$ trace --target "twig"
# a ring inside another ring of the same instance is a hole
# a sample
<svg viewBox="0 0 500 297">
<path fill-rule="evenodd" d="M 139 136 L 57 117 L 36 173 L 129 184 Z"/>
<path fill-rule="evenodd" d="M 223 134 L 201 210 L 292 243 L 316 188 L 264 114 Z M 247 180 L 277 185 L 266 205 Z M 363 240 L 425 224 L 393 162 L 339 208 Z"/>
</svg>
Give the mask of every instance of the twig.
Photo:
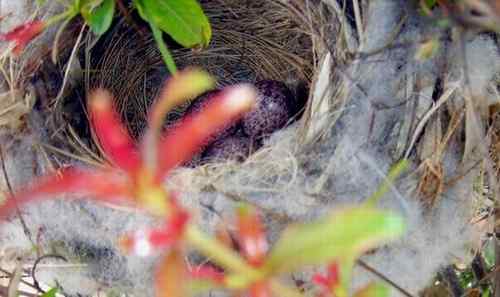
<svg viewBox="0 0 500 297">
<path fill-rule="evenodd" d="M 18 296 L 33 297 L 39 297 L 38 294 L 35 294 L 22 291 L 18 290 L 18 292 L 17 290 Z M 2 286 L 0 286 L 0 296 L 8 296 L 8 287 Z"/>
<path fill-rule="evenodd" d="M 0 145 L 0 158 L 3 175 L 6 185 L 10 195 L 10 199 L 15 199 L 14 192 L 11 184 L 8 175 L 5 163 L 5 158 L 4 154 L 3 147 L 4 146 Z M 16 213 L 20 221 L 24 233 L 33 245 L 35 245 L 34 241 L 32 239 L 32 235 L 22 215 L 18 205 L 15 202 Z"/>
<path fill-rule="evenodd" d="M 362 19 L 360 9 L 359 1 L 357 0 L 351 0 L 353 1 L 353 5 L 356 23 L 356 27 L 358 35 L 359 44 L 359 48 L 363 48 L 364 44 L 364 35 L 362 23 Z"/>
<path fill-rule="evenodd" d="M 57 105 L 60 100 L 62 97 L 67 84 L 74 59 L 77 54 L 77 51 L 81 42 L 82 37 L 86 27 L 85 23 L 81 29 L 74 46 L 70 55 L 70 57 L 66 65 L 66 69 L 65 71 L 63 80 L 62 85 L 54 101 L 55 101 L 54 105 Z"/>
<path fill-rule="evenodd" d="M 1 273 L 5 274 L 7 278 L 11 278 L 12 277 L 12 273 L 2 268 L 0 268 L 0 273 Z M 20 282 L 27 286 L 32 287 L 30 288 L 36 289 L 33 284 L 30 283 L 22 279 L 21 280 Z M 0 294 L 0 296 L 7 296 L 5 295 L 4 295 Z M 25 277 L 27 276 L 22 276 Z M 1 293 L 1 288 L 0 291 Z"/>
<path fill-rule="evenodd" d="M 48 258 L 53 258 L 62 260 L 66 262 L 68 262 L 68 260 L 64 257 L 60 255 L 56 254 L 46 254 L 48 255 L 44 255 L 35 260 L 35 261 L 31 270 L 31 275 L 33 279 L 34 283 L 34 287 L 41 293 L 44 294 L 45 292 L 40 286 L 36 276 L 36 269 L 41 261 Z"/>
<path fill-rule="evenodd" d="M 22 263 L 18 262 L 12 274 L 8 284 L 7 291 L 7 297 L 14 297 L 18 296 L 19 283 L 20 284 L 21 283 L 23 270 L 22 267 Z"/>
<path fill-rule="evenodd" d="M 61 155 L 67 157 L 83 162 L 83 163 L 98 167 L 103 167 L 104 165 L 103 164 L 96 161 L 85 158 L 71 153 L 46 143 L 40 143 L 40 146 L 50 151 Z"/>
<path fill-rule="evenodd" d="M 358 259 L 357 264 L 369 272 L 380 278 L 382 280 L 390 285 L 400 292 L 402 294 L 407 297 L 415 297 L 415 296 L 400 286 L 383 274 L 372 267 L 362 260 Z"/>
<path fill-rule="evenodd" d="M 459 86 L 453 86 L 448 89 L 439 99 L 434 106 L 429 109 L 424 115 L 416 127 L 409 145 L 404 156 L 405 160 L 408 158 L 418 138 L 422 132 L 426 124 L 433 114 L 447 101 L 458 87 Z"/>
</svg>

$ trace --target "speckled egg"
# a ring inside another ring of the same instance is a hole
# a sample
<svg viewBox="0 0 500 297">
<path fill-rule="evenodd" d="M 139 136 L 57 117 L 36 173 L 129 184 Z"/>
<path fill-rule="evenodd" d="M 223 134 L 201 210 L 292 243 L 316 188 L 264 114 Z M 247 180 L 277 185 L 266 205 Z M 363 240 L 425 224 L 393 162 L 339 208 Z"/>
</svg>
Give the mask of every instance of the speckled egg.
<svg viewBox="0 0 500 297">
<path fill-rule="evenodd" d="M 205 93 L 197 98 L 189 107 L 186 111 L 186 115 L 187 115 L 199 112 L 208 105 L 208 104 L 220 90 L 214 90 Z M 217 139 L 221 138 L 226 137 L 235 133 L 238 128 L 240 124 L 239 122 L 234 122 L 214 133 L 206 141 L 206 145 L 213 143 Z"/>
<path fill-rule="evenodd" d="M 255 86 L 258 91 L 257 103 L 255 108 L 250 112 L 244 115 L 242 122 L 244 132 L 252 138 L 257 139 L 264 137 L 285 126 L 289 120 L 293 115 L 295 109 L 293 105 L 295 101 L 291 92 L 284 83 L 272 80 L 263 80 L 255 83 Z"/>
<path fill-rule="evenodd" d="M 251 152 L 252 147 L 252 143 L 250 139 L 246 136 L 242 135 L 234 135 L 218 139 L 206 149 L 203 155 L 203 161 L 213 162 L 229 160 L 243 161 Z"/>
</svg>

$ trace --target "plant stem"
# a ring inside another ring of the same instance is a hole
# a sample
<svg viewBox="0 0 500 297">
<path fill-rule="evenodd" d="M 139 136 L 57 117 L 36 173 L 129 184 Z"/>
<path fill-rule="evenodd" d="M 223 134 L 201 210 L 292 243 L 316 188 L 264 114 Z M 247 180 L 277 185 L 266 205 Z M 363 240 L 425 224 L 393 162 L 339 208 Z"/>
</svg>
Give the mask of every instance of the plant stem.
<svg viewBox="0 0 500 297">
<path fill-rule="evenodd" d="M 185 238 L 191 245 L 199 250 L 206 256 L 212 259 L 224 268 L 230 271 L 235 272 L 255 280 L 259 279 L 261 275 L 258 271 L 249 265 L 238 255 L 232 250 L 203 233 L 194 225 L 189 225 L 186 230 Z"/>
<path fill-rule="evenodd" d="M 405 158 L 394 165 L 390 170 L 388 174 L 384 179 L 382 183 L 372 195 L 365 201 L 364 205 L 371 207 L 375 207 L 378 202 L 383 196 L 392 187 L 394 182 L 408 166 L 408 162 Z"/>
<path fill-rule="evenodd" d="M 76 12 L 72 9 L 69 9 L 65 11 L 64 12 L 54 16 L 45 21 L 45 28 L 49 27 L 65 19 L 70 19 L 77 15 L 78 12 L 74 13 Z"/>
<path fill-rule="evenodd" d="M 163 59 L 168 69 L 171 74 L 175 74 L 177 72 L 177 68 L 168 48 L 162 36 L 162 31 L 155 25 L 151 22 L 149 22 L 153 35 Z"/>
</svg>

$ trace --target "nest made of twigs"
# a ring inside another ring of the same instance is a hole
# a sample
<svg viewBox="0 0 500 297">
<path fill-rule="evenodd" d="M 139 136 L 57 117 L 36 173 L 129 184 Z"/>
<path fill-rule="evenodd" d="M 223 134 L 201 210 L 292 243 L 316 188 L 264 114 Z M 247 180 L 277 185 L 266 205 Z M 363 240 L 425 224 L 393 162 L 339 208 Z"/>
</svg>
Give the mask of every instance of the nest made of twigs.
<svg viewBox="0 0 500 297">
<path fill-rule="evenodd" d="M 274 1 L 219 0 L 217 1 L 202 1 L 202 6 L 210 21 L 213 31 L 212 40 L 207 48 L 199 50 L 186 49 L 172 44 L 171 50 L 178 67 L 198 66 L 206 70 L 217 78 L 219 87 L 240 82 L 254 82 L 261 79 L 273 79 L 287 82 L 292 89 L 298 86 L 309 86 L 314 73 L 317 47 L 315 38 L 314 23 L 323 20 L 319 7 L 302 0 L 286 2 Z M 146 29 L 141 31 L 139 26 L 123 19 L 99 42 L 92 58 L 93 69 L 87 88 L 103 87 L 112 91 L 116 98 L 116 103 L 132 134 L 138 137 L 145 126 L 147 111 L 159 88 L 168 75 L 154 41 Z M 167 121 L 174 121 L 182 115 L 185 106 L 168 116 Z"/>
</svg>

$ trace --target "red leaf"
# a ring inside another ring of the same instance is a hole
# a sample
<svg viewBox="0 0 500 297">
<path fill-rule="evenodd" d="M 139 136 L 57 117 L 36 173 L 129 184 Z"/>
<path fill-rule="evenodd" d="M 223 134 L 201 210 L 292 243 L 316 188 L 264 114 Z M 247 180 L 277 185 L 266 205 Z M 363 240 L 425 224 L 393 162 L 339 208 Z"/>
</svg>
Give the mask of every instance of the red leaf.
<svg viewBox="0 0 500 297">
<path fill-rule="evenodd" d="M 161 181 L 166 174 L 174 167 L 188 160 L 197 152 L 200 147 L 208 137 L 229 123 L 236 120 L 245 112 L 249 110 L 253 107 L 255 100 L 255 91 L 250 85 L 240 85 L 231 87 L 224 91 L 220 92 L 218 96 L 202 111 L 187 117 L 181 123 L 181 124 L 172 130 L 168 131 L 164 138 L 160 142 L 158 152 L 158 158 L 159 162 L 157 174 L 157 181 Z"/>
<path fill-rule="evenodd" d="M 320 274 L 315 274 L 313 277 L 312 282 L 321 287 L 322 291 L 321 296 L 331 296 L 334 289 L 340 285 L 339 265 L 338 262 L 334 262 L 328 266 L 327 273 L 326 277 Z"/>
<path fill-rule="evenodd" d="M 252 207 L 244 206 L 239 209 L 237 218 L 238 238 L 239 245 L 242 253 L 251 265 L 258 266 L 262 264 L 268 251 L 268 245 L 265 233 L 265 229 L 257 212 Z"/>
<path fill-rule="evenodd" d="M 133 141 L 127 130 L 122 124 L 119 116 L 113 107 L 112 100 L 112 96 L 108 91 L 101 89 L 93 91 L 90 95 L 89 106 L 94 130 L 104 151 L 113 162 L 131 175 L 135 175 L 141 166 L 139 154 Z"/>
<path fill-rule="evenodd" d="M 328 266 L 328 276 L 329 282 L 331 286 L 335 286 L 339 285 L 340 280 L 339 271 L 339 266 L 338 262 L 334 262 Z"/>
<path fill-rule="evenodd" d="M 165 257 L 156 272 L 155 281 L 155 285 L 156 289 L 155 296 L 160 297 L 187 297 L 187 287 L 186 283 L 188 279 L 188 273 L 186 265 L 184 262 L 183 255 L 179 251 L 174 249 Z"/>
<path fill-rule="evenodd" d="M 190 274 L 192 278 L 203 279 L 207 279 L 215 283 L 216 284 L 223 284 L 224 282 L 224 273 L 218 270 L 212 266 L 206 265 L 199 265 L 190 271 Z"/>
<path fill-rule="evenodd" d="M 4 34 L 0 34 L 0 40 L 11 41 L 16 43 L 15 47 L 13 51 L 14 55 L 19 55 L 29 42 L 42 32 L 45 28 L 45 23 L 39 20 L 28 22 L 16 27 L 12 30 Z"/>
<path fill-rule="evenodd" d="M 20 190 L 13 196 L 8 197 L 4 204 L 0 205 L 0 218 L 4 218 L 19 205 L 25 204 L 29 202 L 37 200 L 54 199 L 53 195 L 70 194 L 76 194 L 81 197 L 67 197 L 70 198 L 84 198 L 116 203 L 134 199 L 131 195 L 132 192 L 128 183 L 128 179 L 124 176 L 112 171 L 97 171 L 97 172 L 83 171 L 71 168 L 62 171 L 58 174 L 49 175 L 41 178 L 29 187 Z M 56 198 L 66 198 L 66 196 L 60 196 Z"/>
<path fill-rule="evenodd" d="M 142 256 L 147 256 L 153 251 L 160 250 L 177 244 L 184 234 L 185 227 L 190 217 L 188 212 L 182 209 L 174 202 L 172 205 L 172 212 L 168 217 L 163 227 L 149 230 L 140 230 L 130 235 L 128 235 L 122 238 L 120 244 L 123 249 L 127 252 L 132 252 L 135 254 Z"/>
<path fill-rule="evenodd" d="M 329 291 L 329 283 L 328 278 L 321 274 L 318 273 L 313 276 L 312 281 L 315 284 L 319 286 L 323 289 L 325 289 Z"/>
<path fill-rule="evenodd" d="M 258 282 L 254 284 L 250 287 L 250 297 L 272 297 L 272 295 L 268 282 L 262 281 L 263 282 Z"/>
<path fill-rule="evenodd" d="M 153 230 L 150 231 L 149 237 L 150 241 L 153 246 L 160 247 L 171 245 L 177 241 L 183 235 L 185 228 L 186 224 L 189 219 L 189 215 L 186 211 L 182 210 L 175 213 L 168 218 L 165 228 Z"/>
</svg>

